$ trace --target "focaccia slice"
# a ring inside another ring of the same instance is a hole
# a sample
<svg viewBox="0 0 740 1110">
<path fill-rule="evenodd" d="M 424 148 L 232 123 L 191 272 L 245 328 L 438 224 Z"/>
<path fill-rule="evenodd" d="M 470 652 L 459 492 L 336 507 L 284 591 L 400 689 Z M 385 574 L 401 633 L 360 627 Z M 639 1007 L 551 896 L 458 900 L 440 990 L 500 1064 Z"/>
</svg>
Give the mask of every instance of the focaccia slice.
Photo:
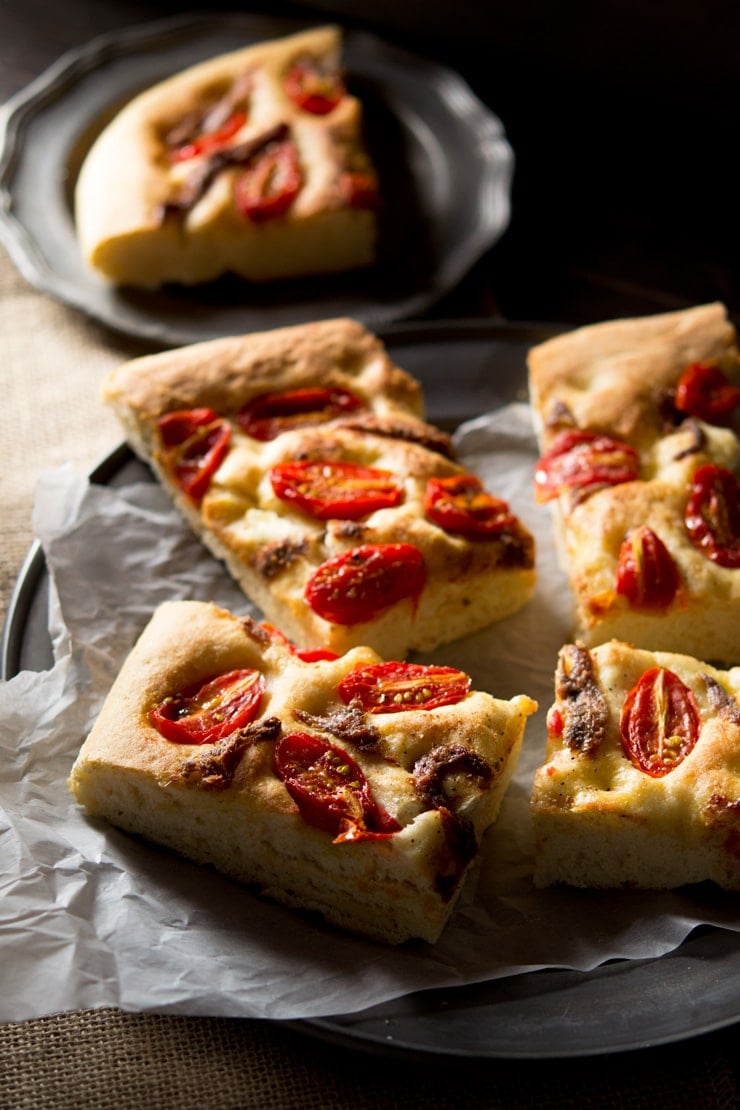
<svg viewBox="0 0 740 1110">
<path fill-rule="evenodd" d="M 369 645 L 386 658 L 403 658 L 412 650 L 426 651 L 513 614 L 530 598 L 534 583 L 534 540 L 507 503 L 484 490 L 478 479 L 453 461 L 450 437 L 422 421 L 423 401 L 418 383 L 391 362 L 381 342 L 356 322 L 336 320 L 192 346 L 135 360 L 115 370 L 104 384 L 104 396 L 120 416 L 132 447 L 150 464 L 191 525 L 268 620 L 302 646 L 319 643 L 341 653 L 358 644 Z"/>
<path fill-rule="evenodd" d="M 373 651 L 360 647 L 343 656 L 296 650 L 278 633 L 205 602 L 166 602 L 156 612 L 127 659 L 73 767 L 70 782 L 76 798 L 93 815 L 216 869 L 285 905 L 315 911 L 342 928 L 393 944 L 417 937 L 434 943 L 448 920 L 487 828 L 493 823 L 517 761 L 527 718 L 538 708 L 526 694 L 504 701 L 471 689 L 468 676 L 452 668 L 383 662 Z"/>
<path fill-rule="evenodd" d="M 230 272 L 257 283 L 287 277 L 343 271 L 372 264 L 375 256 L 379 191 L 376 171 L 362 139 L 362 104 L 346 90 L 341 70 L 341 32 L 336 26 L 326 26 L 251 46 L 202 62 L 139 94 L 116 115 L 93 144 L 82 166 L 75 189 L 76 228 L 82 251 L 90 266 L 115 283 L 152 288 L 165 283 L 201 284 Z"/>
<path fill-rule="evenodd" d="M 538 496 L 555 504 L 557 537 L 575 601 L 575 635 L 589 645 L 613 638 L 656 650 L 678 651 L 729 664 L 740 659 L 740 448 L 736 423 L 740 393 L 740 361 L 735 332 L 722 305 L 713 304 L 656 316 L 598 324 L 565 334 L 534 348 L 529 355 L 530 394 L 542 450 L 536 477 Z"/>
<path fill-rule="evenodd" d="M 549 711 L 546 760 L 536 772 L 530 800 L 535 836 L 535 881 L 538 887 L 561 883 L 578 887 L 668 889 L 709 880 L 729 890 L 740 890 L 740 668 L 722 671 L 685 654 L 647 652 L 615 640 L 590 649 L 579 643 L 567 644 L 560 653 L 555 682 L 555 700 Z"/>
</svg>

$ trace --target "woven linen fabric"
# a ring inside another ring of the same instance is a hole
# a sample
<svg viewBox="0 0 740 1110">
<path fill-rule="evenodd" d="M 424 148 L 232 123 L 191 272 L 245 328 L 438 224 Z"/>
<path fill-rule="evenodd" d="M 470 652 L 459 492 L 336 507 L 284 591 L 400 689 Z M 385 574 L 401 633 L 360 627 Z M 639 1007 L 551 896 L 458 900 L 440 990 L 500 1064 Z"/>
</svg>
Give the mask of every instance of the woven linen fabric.
<svg viewBox="0 0 740 1110">
<path fill-rule="evenodd" d="M 598 1059 L 513 1061 L 409 1056 L 401 1058 L 329 1044 L 302 1030 L 266 1021 L 131 1014 L 108 1009 L 63 1014 L 0 1026 L 0 1110 L 211 1110 L 366 1110 L 427 1110 L 524 1107 L 592 1107 L 723 1110 L 738 1106 L 736 1032 L 718 1034 L 682 1045 Z M 121 441 L 119 428 L 98 397 L 102 376 L 120 361 L 142 352 L 135 341 L 124 340 L 29 287 L 0 249 L 0 370 L 3 388 L 0 422 L 3 464 L 0 470 L 3 540 L 0 550 L 0 601 L 3 611 L 32 538 L 31 511 L 36 476 L 45 468 L 70 462 L 86 473 Z"/>
<path fill-rule="evenodd" d="M 100 385 L 107 370 L 142 351 L 135 343 L 119 338 L 57 302 L 31 289 L 15 270 L 4 250 L 0 247 L 0 372 L 3 400 L 0 410 L 0 441 L 3 461 L 0 470 L 0 504 L 2 508 L 2 549 L 0 553 L 0 605 L 4 614 L 10 592 L 33 537 L 31 515 L 36 479 L 42 470 L 69 462 L 85 474 L 122 440 L 120 426 L 99 398 Z"/>
<path fill-rule="evenodd" d="M 731 1070 L 723 1054 L 701 1042 L 664 1050 L 577 1061 L 427 1060 L 385 1058 L 337 1047 L 269 1022 L 135 1015 L 103 1010 L 51 1017 L 0 1029 L 0 1106 L 5 1110 L 125 1110 L 130 1107 L 164 1110 L 388 1110 L 463 1110 L 550 1107 L 577 1110 L 594 1107 L 711 1110 L 729 1110 L 739 1104 Z"/>
</svg>

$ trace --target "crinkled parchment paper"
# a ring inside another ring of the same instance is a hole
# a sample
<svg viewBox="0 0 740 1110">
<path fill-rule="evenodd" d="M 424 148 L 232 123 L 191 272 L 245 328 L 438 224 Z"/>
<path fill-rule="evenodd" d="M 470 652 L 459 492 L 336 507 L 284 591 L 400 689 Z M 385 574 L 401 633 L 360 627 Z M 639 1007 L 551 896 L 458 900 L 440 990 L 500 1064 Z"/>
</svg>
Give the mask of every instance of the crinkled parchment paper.
<svg viewBox="0 0 740 1110">
<path fill-rule="evenodd" d="M 556 653 L 569 634 L 569 594 L 553 553 L 548 511 L 534 506 L 530 490 L 535 449 L 527 407 L 518 404 L 463 426 L 457 437 L 461 456 L 494 492 L 509 499 L 537 537 L 539 583 L 535 599 L 517 616 L 426 657 L 468 670 L 476 686 L 503 697 L 525 692 L 540 701 L 540 712 L 528 723 L 523 756 L 498 822 L 487 837 L 480 866 L 470 879 L 454 916 L 438 945 L 410 944 L 396 950 L 341 934 L 308 917 L 271 905 L 214 873 L 87 818 L 71 799 L 66 783 L 71 764 L 124 657 L 159 602 L 172 597 L 213 600 L 240 614 L 250 611 L 245 599 L 181 521 L 160 488 L 146 479 L 119 488 L 91 485 L 67 467 L 43 474 L 36 494 L 35 527 L 43 546 L 52 582 L 49 624 L 56 662 L 49 672 L 20 674 L 0 685 L 0 1020 L 20 1020 L 67 1009 L 115 1006 L 126 1010 L 293 1019 L 352 1012 L 420 989 L 474 983 L 543 968 L 591 969 L 611 958 L 652 958 L 672 950 L 700 923 L 740 930 L 735 899 L 692 893 L 534 891 L 530 878 L 530 831 L 527 804 L 533 770 L 542 759 Z"/>
</svg>

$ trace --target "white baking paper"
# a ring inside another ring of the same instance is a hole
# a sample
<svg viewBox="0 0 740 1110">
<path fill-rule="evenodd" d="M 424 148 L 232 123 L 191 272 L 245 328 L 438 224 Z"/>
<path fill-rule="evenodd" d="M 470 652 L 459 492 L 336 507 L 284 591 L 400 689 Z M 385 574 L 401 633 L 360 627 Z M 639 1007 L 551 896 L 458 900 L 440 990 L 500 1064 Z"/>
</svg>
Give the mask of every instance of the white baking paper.
<svg viewBox="0 0 740 1110">
<path fill-rule="evenodd" d="M 463 426 L 457 436 L 460 455 L 494 492 L 509 499 L 538 539 L 538 583 L 536 597 L 519 615 L 473 636 L 441 648 L 426 660 L 442 661 L 470 672 L 475 686 L 503 697 L 525 692 L 539 701 L 541 709 L 528 725 L 522 759 L 497 824 L 486 840 L 479 869 L 469 881 L 457 910 L 438 945 L 410 944 L 394 949 L 342 934 L 298 913 L 272 905 L 213 873 L 86 817 L 67 792 L 69 769 L 119 667 L 158 603 L 170 597 L 214 600 L 238 613 L 251 609 L 223 570 L 191 534 L 158 486 L 146 480 L 118 488 L 92 485 L 67 467 L 43 474 L 36 493 L 35 522 L 52 580 L 49 626 L 57 661 L 49 671 L 21 673 L 0 686 L 0 1020 L 19 1020 L 71 1009 L 113 1006 L 132 1011 L 293 1019 L 352 1012 L 423 989 L 480 982 L 545 968 L 591 969 L 608 960 L 654 958 L 675 948 L 701 923 L 740 931 L 736 899 L 721 894 L 557 891 L 533 890 L 528 799 L 533 770 L 544 756 L 545 724 L 557 651 L 570 636 L 568 590 L 553 553 L 549 512 L 534 505 L 530 491 L 535 449 L 528 407 L 518 404 Z"/>
</svg>

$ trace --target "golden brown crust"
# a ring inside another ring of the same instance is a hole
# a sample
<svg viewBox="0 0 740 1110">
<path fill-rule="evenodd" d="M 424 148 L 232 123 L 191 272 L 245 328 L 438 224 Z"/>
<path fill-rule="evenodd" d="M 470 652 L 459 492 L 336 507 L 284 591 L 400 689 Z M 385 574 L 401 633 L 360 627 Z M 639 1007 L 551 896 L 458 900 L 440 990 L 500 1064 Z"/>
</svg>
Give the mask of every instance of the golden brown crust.
<svg viewBox="0 0 740 1110">
<path fill-rule="evenodd" d="M 634 319 L 623 319 L 587 326 L 554 338 L 532 349 L 528 357 L 530 394 L 539 424 L 544 448 L 557 432 L 564 410 L 570 413 L 575 427 L 602 431 L 641 447 L 661 433 L 655 401 L 661 390 L 674 387 L 682 371 L 693 361 L 709 361 L 721 366 L 730 377 L 740 380 L 740 365 L 734 329 L 723 305 L 716 303 L 685 310 Z"/>
<path fill-rule="evenodd" d="M 348 93 L 328 115 L 313 115 L 298 108 L 285 93 L 284 80 L 291 65 L 299 58 L 311 58 L 338 71 L 340 67 L 341 35 L 337 26 L 327 26 L 247 47 L 195 65 L 136 96 L 105 128 L 87 155 L 76 186 L 75 204 L 77 231 L 83 253 L 90 264 L 115 282 L 151 287 L 170 281 L 196 283 L 210 280 L 229 270 L 255 281 L 305 274 L 331 272 L 371 264 L 375 253 L 376 215 L 372 208 L 352 206 L 341 184 L 346 170 L 374 171 L 362 141 L 362 111 L 359 101 Z M 232 193 L 239 165 L 223 166 L 202 192 L 176 212 L 209 155 L 173 163 L 167 154 L 166 137 L 191 117 L 205 114 L 233 90 L 240 91 L 247 120 L 228 144 L 229 148 L 261 143 L 278 128 L 284 128 L 297 149 L 302 177 L 302 189 L 287 212 L 259 223 L 245 218 L 237 210 Z"/>
<path fill-rule="evenodd" d="M 423 403 L 419 384 L 389 360 L 382 343 L 359 323 L 345 317 L 208 341 L 135 359 L 113 370 L 103 384 L 104 401 L 131 411 L 137 420 L 153 418 L 171 410 L 205 405 L 219 412 L 233 413 L 254 396 L 266 392 L 277 392 L 318 384 L 342 387 L 353 391 L 375 411 L 423 416 Z"/>
<path fill-rule="evenodd" d="M 527 717 L 536 710 L 536 703 L 523 695 L 504 702 L 479 692 L 470 693 L 460 702 L 435 709 L 363 716 L 373 743 L 356 743 L 357 728 L 337 723 L 345 707 L 337 692 L 338 682 L 354 668 L 380 662 L 376 653 L 362 647 L 339 659 L 307 664 L 256 626 L 210 604 L 171 601 L 160 606 L 127 659 L 72 770 L 71 785 L 76 797 L 90 812 L 258 887 L 280 902 L 320 911 L 333 923 L 395 944 L 415 936 L 435 941 L 452 910 L 471 859 L 457 854 L 462 828 L 474 855 L 484 831 L 495 819 L 519 753 Z M 298 730 L 342 748 L 359 765 L 376 799 L 401 827 L 390 839 L 336 844 L 332 835 L 306 823 L 275 769 L 273 754 L 278 737 Z M 162 700 L 233 668 L 257 668 L 265 679 L 265 691 L 253 724 L 212 744 L 185 745 L 166 740 L 150 722 L 149 711 Z M 447 770 L 437 775 L 437 795 L 430 799 L 418 785 L 420 761 L 430 752 L 449 748 Z"/>
<path fill-rule="evenodd" d="M 610 641 L 590 651 L 593 670 L 608 711 L 606 733 L 590 751 L 576 751 L 566 745 L 558 724 L 569 712 L 568 702 L 558 695 L 548 717 L 549 731 L 545 761 L 535 774 L 531 800 L 536 839 L 535 881 L 541 886 L 561 883 L 589 887 L 633 886 L 657 890 L 710 879 L 731 890 L 740 890 L 740 776 L 737 758 L 740 742 L 740 667 L 725 672 L 684 654 L 642 651 L 618 641 Z M 698 739 L 689 754 L 663 777 L 653 777 L 633 764 L 625 752 L 619 726 L 626 697 L 643 675 L 652 667 L 667 668 L 691 691 L 699 712 Z"/>
<path fill-rule="evenodd" d="M 353 645 L 367 643 L 387 657 L 402 658 L 412 649 L 427 650 L 512 614 L 528 600 L 534 587 L 534 540 L 516 517 L 498 536 L 472 540 L 445 530 L 426 517 L 424 498 L 429 478 L 462 475 L 463 469 L 439 451 L 430 427 L 416 417 L 423 405 L 418 383 L 391 362 L 381 343 L 357 323 L 339 319 L 211 343 L 139 359 L 111 373 L 102 392 L 119 414 L 131 444 L 151 465 L 195 531 L 225 564 L 251 600 L 288 636 L 305 646 L 322 643 L 341 653 Z M 370 620 L 338 625 L 316 614 L 304 599 L 305 586 L 321 563 L 362 544 L 414 544 L 423 554 L 427 580 L 420 597 L 407 598 Z M 276 496 L 268 475 L 280 463 L 314 459 L 355 463 L 391 472 L 403 494 L 400 505 L 371 512 L 358 520 L 317 520 Z M 176 484 L 164 460 L 156 419 L 165 412 L 204 405 L 231 419 L 230 447 L 200 503 L 192 502 Z M 240 406 L 257 394 L 317 385 L 346 387 L 366 405 L 356 421 L 343 418 L 284 433 L 264 444 L 252 439 L 233 419 Z"/>
</svg>

